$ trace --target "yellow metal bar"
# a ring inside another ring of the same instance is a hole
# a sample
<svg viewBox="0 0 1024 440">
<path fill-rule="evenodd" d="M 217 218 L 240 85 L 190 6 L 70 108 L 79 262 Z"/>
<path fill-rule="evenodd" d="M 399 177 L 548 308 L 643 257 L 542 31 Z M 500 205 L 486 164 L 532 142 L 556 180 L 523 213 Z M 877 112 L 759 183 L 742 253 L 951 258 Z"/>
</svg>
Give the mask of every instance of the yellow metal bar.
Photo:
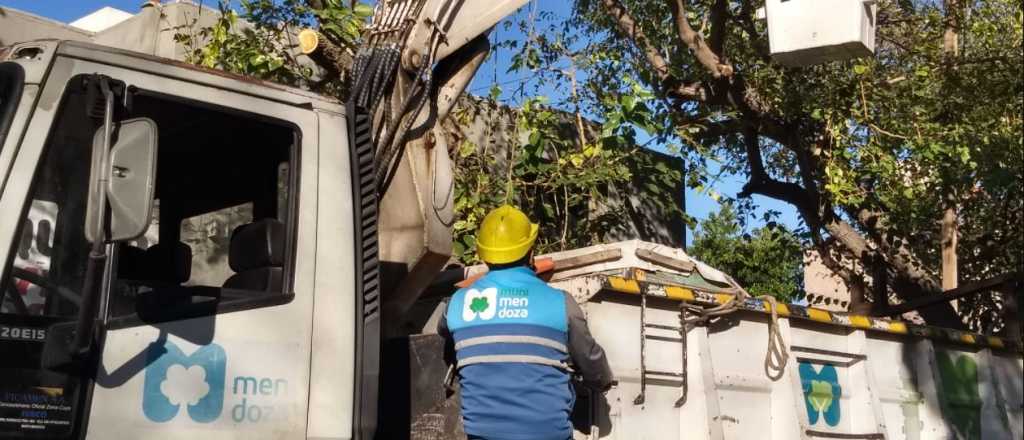
<svg viewBox="0 0 1024 440">
<path fill-rule="evenodd" d="M 791 313 L 787 305 L 783 303 L 777 303 L 776 307 L 776 311 L 779 316 L 782 316 L 787 317 L 791 316 Z"/>
<path fill-rule="evenodd" d="M 901 321 L 858 315 L 843 315 L 841 320 L 834 320 L 831 312 L 821 309 L 794 306 L 798 312 L 795 316 L 792 307 L 783 303 L 776 303 L 776 311 L 779 316 L 806 318 L 817 322 L 861 329 L 930 338 L 942 338 L 965 344 L 978 345 L 986 345 L 992 348 L 1006 349 L 1008 345 L 1002 338 L 959 332 L 950 332 L 936 327 L 909 325 Z M 697 292 L 690 288 L 674 285 L 649 284 L 649 293 L 673 300 L 688 302 L 708 302 L 712 298 L 719 306 L 736 297 L 730 294 L 709 292 Z M 636 279 L 614 276 L 607 277 L 607 288 L 621 293 L 640 294 L 647 284 L 644 280 L 646 274 L 641 271 L 634 271 L 633 274 Z M 740 304 L 741 309 L 771 313 L 771 304 L 767 301 L 762 301 L 760 307 L 751 309 L 748 303 Z M 1014 344 L 1014 350 L 1020 351 L 1019 347 Z"/>
<path fill-rule="evenodd" d="M 725 294 L 714 294 L 715 298 L 717 304 L 721 305 L 726 303 L 735 297 L 735 295 Z"/>
<path fill-rule="evenodd" d="M 819 322 L 831 323 L 831 314 L 827 311 L 819 309 L 809 308 L 807 309 L 808 317 L 812 320 Z"/>
<path fill-rule="evenodd" d="M 690 289 L 685 288 L 676 286 L 667 286 L 665 288 L 666 296 L 671 299 L 674 299 L 686 301 L 694 301 L 695 297 L 694 292 Z"/>
<path fill-rule="evenodd" d="M 869 318 L 864 316 L 858 315 L 852 315 L 849 317 L 852 326 L 858 328 L 867 329 L 871 328 L 871 322 Z"/>
<path fill-rule="evenodd" d="M 636 280 L 628 280 L 624 278 L 618 277 L 609 277 L 608 279 L 613 289 L 619 291 L 629 293 L 640 294 L 640 287 Z"/>
</svg>

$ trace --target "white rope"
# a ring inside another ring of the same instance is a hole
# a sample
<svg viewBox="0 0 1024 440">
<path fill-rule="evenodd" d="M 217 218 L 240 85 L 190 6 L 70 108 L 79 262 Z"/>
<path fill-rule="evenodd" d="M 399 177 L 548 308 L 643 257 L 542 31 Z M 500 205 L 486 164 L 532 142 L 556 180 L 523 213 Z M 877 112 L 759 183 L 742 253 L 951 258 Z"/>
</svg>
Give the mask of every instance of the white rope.
<svg viewBox="0 0 1024 440">
<path fill-rule="evenodd" d="M 768 341 L 768 347 L 764 363 L 764 370 L 766 374 L 771 380 L 776 381 L 783 376 L 789 355 L 778 324 L 777 303 L 776 298 L 768 295 L 763 295 L 755 298 L 759 300 L 764 300 L 768 302 L 770 310 L 771 318 L 769 322 Z"/>
<path fill-rule="evenodd" d="M 789 357 L 788 349 L 782 336 L 778 322 L 777 299 L 769 295 L 756 296 L 755 299 L 765 301 L 769 304 L 770 318 L 768 325 L 768 345 L 764 363 L 765 375 L 773 381 L 777 381 L 783 376 Z M 703 307 L 693 304 L 684 303 L 684 307 L 696 314 L 696 318 L 686 320 L 685 325 L 689 325 L 730 314 L 740 309 L 741 301 L 752 297 L 745 289 L 730 276 L 726 275 L 727 280 L 736 289 L 737 293 L 724 303 L 713 307 Z"/>
</svg>

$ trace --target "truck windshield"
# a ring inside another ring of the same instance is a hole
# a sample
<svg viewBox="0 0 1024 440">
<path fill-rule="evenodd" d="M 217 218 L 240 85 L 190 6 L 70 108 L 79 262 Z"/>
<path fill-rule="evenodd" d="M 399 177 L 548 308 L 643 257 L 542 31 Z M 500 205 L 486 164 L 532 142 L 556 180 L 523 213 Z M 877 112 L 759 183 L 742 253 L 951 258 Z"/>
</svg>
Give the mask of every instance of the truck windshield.
<svg viewBox="0 0 1024 440">
<path fill-rule="evenodd" d="M 43 368 L 42 360 L 44 343 L 54 324 L 73 323 L 77 317 L 89 248 L 84 231 L 93 135 L 100 123 L 86 115 L 87 99 L 81 84 L 73 81 L 62 101 L 54 127 L 47 141 L 22 212 L 7 213 L 20 218 L 19 235 L 10 250 L 4 277 L 0 281 L 0 356 L 0 438 L 64 439 L 72 437 L 80 402 L 83 380 L 80 376 Z"/>
<path fill-rule="evenodd" d="M 39 317 L 72 317 L 76 315 L 89 247 L 84 234 L 84 224 L 93 133 L 100 123 L 84 115 L 86 98 L 83 91 L 66 95 L 54 132 L 48 141 L 20 224 L 20 238 L 10 254 L 13 258 L 8 263 L 8 277 L 2 281 L 3 299 L 0 314 Z"/>
<path fill-rule="evenodd" d="M 0 64 L 0 148 L 2 148 L 9 130 L 22 93 L 24 81 L 24 71 L 22 67 L 15 63 L 5 62 Z"/>
</svg>

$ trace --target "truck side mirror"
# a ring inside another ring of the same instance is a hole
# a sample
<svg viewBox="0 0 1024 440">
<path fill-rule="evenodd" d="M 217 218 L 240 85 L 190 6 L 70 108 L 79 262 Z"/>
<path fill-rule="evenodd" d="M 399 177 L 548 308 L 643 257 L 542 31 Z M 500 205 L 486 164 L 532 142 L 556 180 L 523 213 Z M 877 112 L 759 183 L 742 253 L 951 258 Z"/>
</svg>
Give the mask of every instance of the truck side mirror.
<svg viewBox="0 0 1024 440">
<path fill-rule="evenodd" d="M 148 118 L 135 118 L 116 123 L 117 139 L 110 148 L 107 164 L 103 163 L 105 144 L 103 126 L 98 129 L 93 139 L 92 166 L 86 223 L 86 237 L 91 242 L 105 237 L 114 242 L 134 239 L 144 234 L 150 223 L 155 187 L 158 135 L 156 122 Z M 106 198 L 110 208 L 110 221 L 103 223 L 109 226 L 109 235 L 99 229 L 99 216 L 106 212 L 106 207 L 98 206 L 97 184 L 105 186 Z"/>
</svg>

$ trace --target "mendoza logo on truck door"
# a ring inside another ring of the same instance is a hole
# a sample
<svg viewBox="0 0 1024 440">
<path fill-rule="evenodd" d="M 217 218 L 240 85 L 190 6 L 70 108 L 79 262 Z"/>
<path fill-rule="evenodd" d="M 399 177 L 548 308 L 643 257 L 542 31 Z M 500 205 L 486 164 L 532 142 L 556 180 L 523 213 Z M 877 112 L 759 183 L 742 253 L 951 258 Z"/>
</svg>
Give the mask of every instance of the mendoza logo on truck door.
<svg viewBox="0 0 1024 440">
<path fill-rule="evenodd" d="M 222 419 L 235 423 L 253 423 L 285 419 L 288 414 L 276 405 L 276 398 L 288 395 L 288 383 L 286 379 L 237 375 L 228 380 L 227 371 L 228 362 L 225 350 L 219 345 L 214 343 L 200 347 L 190 355 L 185 355 L 183 351 L 172 342 L 167 341 L 162 344 L 152 343 L 147 350 L 147 365 L 144 380 L 142 402 L 143 413 L 148 420 L 160 423 L 168 422 L 176 418 L 182 412 L 186 412 L 191 420 L 198 423 L 211 423 Z M 247 365 L 256 368 L 261 365 Z"/>
<path fill-rule="evenodd" d="M 212 344 L 201 347 L 188 357 L 173 343 L 167 342 L 162 346 L 152 343 L 147 351 L 147 362 L 142 405 L 145 416 L 150 420 L 156 422 L 166 422 L 174 418 L 182 405 L 187 406 L 187 411 L 192 420 L 202 423 L 212 422 L 220 416 L 224 401 L 224 387 L 226 367 L 226 356 L 224 351 L 218 344 Z"/>
<path fill-rule="evenodd" d="M 841 387 L 838 382 L 838 375 L 836 369 L 833 365 L 823 365 L 819 371 L 811 364 L 806 362 L 800 362 L 798 371 L 801 380 L 809 424 L 814 426 L 821 418 L 830 428 L 838 425 L 841 417 L 840 406 L 840 399 L 842 395 Z"/>
</svg>

